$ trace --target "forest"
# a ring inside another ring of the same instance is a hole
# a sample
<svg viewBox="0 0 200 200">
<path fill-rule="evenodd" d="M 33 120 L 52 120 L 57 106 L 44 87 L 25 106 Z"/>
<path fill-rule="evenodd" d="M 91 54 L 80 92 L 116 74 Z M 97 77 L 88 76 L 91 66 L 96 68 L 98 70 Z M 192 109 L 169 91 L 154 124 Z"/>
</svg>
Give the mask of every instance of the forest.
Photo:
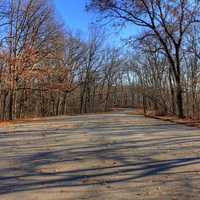
<svg viewBox="0 0 200 200">
<path fill-rule="evenodd" d="M 67 27 L 56 14 L 54 6 L 50 0 L 0 0 L 0 7 L 0 120 L 11 120 L 20 118 L 53 116 L 69 114 L 90 113 L 108 111 L 114 107 L 125 107 L 142 108 L 144 112 L 153 111 L 158 115 L 175 115 L 181 118 L 186 117 L 194 119 L 200 119 L 200 36 L 199 29 L 200 15 L 199 11 L 200 5 L 199 1 L 191 0 L 181 0 L 177 1 L 171 0 L 140 0 L 136 1 L 126 0 L 91 0 L 86 5 L 87 12 L 95 13 L 98 19 L 95 25 L 89 27 L 88 37 L 83 37 Z M 121 29 L 127 25 L 141 28 L 140 33 L 123 41 L 116 47 L 108 44 L 106 40 L 106 33 L 102 27 L 102 23 Z"/>
<path fill-rule="evenodd" d="M 0 200 L 200 200 L 200 62 L 200 0 L 0 0 Z"/>
</svg>

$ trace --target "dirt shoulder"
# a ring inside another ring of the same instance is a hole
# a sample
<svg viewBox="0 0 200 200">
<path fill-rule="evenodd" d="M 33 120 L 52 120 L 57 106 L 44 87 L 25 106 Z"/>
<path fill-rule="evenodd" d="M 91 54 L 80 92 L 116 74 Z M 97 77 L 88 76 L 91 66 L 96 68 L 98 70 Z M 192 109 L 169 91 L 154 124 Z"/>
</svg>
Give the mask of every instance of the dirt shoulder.
<svg viewBox="0 0 200 200">
<path fill-rule="evenodd" d="M 178 117 L 174 116 L 159 116 L 150 114 L 146 114 L 148 115 L 145 115 L 145 117 L 157 119 L 164 121 L 172 122 L 177 124 L 181 124 L 192 127 L 200 128 L 200 120 L 195 120 L 186 118 L 180 119 Z"/>
</svg>

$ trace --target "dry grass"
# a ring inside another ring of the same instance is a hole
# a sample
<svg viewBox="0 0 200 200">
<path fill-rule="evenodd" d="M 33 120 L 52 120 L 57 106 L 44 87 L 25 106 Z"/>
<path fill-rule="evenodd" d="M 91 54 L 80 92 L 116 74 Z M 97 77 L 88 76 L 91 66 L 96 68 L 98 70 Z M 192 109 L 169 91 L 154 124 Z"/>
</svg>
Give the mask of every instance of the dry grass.
<svg viewBox="0 0 200 200">
<path fill-rule="evenodd" d="M 29 123 L 38 123 L 38 122 L 40 123 L 48 121 L 48 119 L 46 118 L 27 118 L 25 119 L 20 119 L 10 120 L 0 121 L 0 127 L 6 127 L 12 125 L 18 124 Z"/>
</svg>

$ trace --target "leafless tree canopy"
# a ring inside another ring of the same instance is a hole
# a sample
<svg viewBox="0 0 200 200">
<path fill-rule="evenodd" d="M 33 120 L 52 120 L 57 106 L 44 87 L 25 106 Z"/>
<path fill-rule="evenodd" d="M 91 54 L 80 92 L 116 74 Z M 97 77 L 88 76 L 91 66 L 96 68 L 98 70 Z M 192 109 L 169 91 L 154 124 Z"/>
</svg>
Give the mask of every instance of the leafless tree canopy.
<svg viewBox="0 0 200 200">
<path fill-rule="evenodd" d="M 78 35 L 68 30 L 57 18 L 50 0 L 0 0 L 0 111 L 0 119 L 4 120 L 37 116 L 45 116 L 62 115 L 70 113 L 83 113 L 103 111 L 108 111 L 115 106 L 126 106 L 143 108 L 145 112 L 152 109 L 159 115 L 174 114 L 180 117 L 186 116 L 195 119 L 200 119 L 200 98 L 199 94 L 200 56 L 199 13 L 200 5 L 199 1 L 185 0 L 90 0 L 87 6 L 88 11 L 96 13 L 103 23 L 122 27 L 126 25 L 135 27 L 140 26 L 142 31 L 139 36 L 126 41 L 126 49 L 120 48 L 108 47 L 104 31 L 96 26 L 90 27 L 87 39 L 83 39 Z"/>
<path fill-rule="evenodd" d="M 107 1 L 95 0 L 91 0 L 88 6 L 88 9 L 100 14 L 102 20 L 105 21 L 109 20 L 120 25 L 128 24 L 134 26 L 141 26 L 144 33 L 137 38 L 137 44 L 134 48 L 133 57 L 133 61 L 128 60 L 135 75 L 140 82 L 140 92 L 143 97 L 144 108 L 152 107 L 153 106 L 148 104 L 153 104 L 155 109 L 164 114 L 171 112 L 181 117 L 185 115 L 192 117 L 198 117 L 198 73 L 198 50 L 199 36 L 197 32 L 200 18 L 199 13 L 200 4 L 199 1 L 177 0 L 171 0 L 167 1 L 163 0 L 111 0 Z M 194 44 L 196 53 L 192 50 Z M 134 54 L 139 54 L 140 56 L 134 57 Z M 136 47 L 139 51 L 136 53 Z"/>
<path fill-rule="evenodd" d="M 82 39 L 78 36 L 65 29 L 63 24 L 58 22 L 53 6 L 49 0 L 2 0 L 0 3 L 0 28 L 1 30 L 0 39 L 0 116 L 1 120 L 21 118 L 37 116 L 44 116 L 61 115 L 69 113 L 73 113 L 92 112 L 108 110 L 115 104 L 122 104 L 121 92 L 118 95 L 118 80 L 123 72 L 120 69 L 121 62 L 117 52 L 113 49 L 107 49 L 104 43 L 104 32 L 97 28 L 91 28 L 89 32 L 88 39 Z M 116 98 L 113 99 L 113 93 L 116 93 Z M 124 87 L 121 82 L 121 88 Z"/>
</svg>

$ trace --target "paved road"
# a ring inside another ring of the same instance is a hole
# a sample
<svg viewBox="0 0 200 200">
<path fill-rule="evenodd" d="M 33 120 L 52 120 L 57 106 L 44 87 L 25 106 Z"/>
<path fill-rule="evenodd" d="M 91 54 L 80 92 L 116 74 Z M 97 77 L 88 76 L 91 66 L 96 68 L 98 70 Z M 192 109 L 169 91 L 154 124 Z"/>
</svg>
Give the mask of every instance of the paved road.
<svg viewBox="0 0 200 200">
<path fill-rule="evenodd" d="M 58 117 L 45 119 L 42 121 L 19 123 L 0 128 L 0 200 L 94 200 L 180 200 L 200 200 L 200 130 L 198 129 L 152 119 L 148 119 L 138 115 L 131 115 L 127 109 L 123 111 L 106 114 Z"/>
</svg>

